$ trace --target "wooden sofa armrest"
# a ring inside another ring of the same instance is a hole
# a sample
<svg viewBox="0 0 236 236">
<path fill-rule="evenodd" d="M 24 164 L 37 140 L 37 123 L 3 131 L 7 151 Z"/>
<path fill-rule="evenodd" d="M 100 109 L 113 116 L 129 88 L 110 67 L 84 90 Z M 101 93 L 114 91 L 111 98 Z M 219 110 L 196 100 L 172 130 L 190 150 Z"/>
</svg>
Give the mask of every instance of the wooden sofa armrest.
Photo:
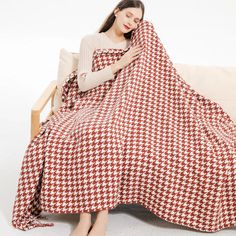
<svg viewBox="0 0 236 236">
<path fill-rule="evenodd" d="M 31 140 L 37 135 L 40 130 L 40 125 L 41 127 L 40 120 L 40 115 L 47 103 L 48 103 L 49 99 L 51 99 L 51 102 L 50 111 L 48 114 L 47 118 L 54 114 L 52 109 L 54 105 L 54 97 L 56 92 L 57 86 L 57 82 L 58 81 L 54 80 L 50 82 L 50 83 L 44 91 L 38 100 L 36 101 L 31 110 Z"/>
</svg>

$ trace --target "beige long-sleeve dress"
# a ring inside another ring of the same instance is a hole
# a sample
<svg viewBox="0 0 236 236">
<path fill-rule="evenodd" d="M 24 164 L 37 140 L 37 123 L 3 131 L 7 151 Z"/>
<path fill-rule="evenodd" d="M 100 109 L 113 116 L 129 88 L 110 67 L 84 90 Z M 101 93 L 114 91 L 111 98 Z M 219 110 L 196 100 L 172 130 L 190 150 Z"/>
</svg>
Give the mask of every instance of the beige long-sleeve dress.
<svg viewBox="0 0 236 236">
<path fill-rule="evenodd" d="M 81 91 L 86 91 L 95 87 L 107 81 L 107 80 L 114 79 L 115 74 L 112 73 L 111 65 L 104 68 L 98 71 L 92 73 L 92 58 L 94 50 L 101 48 L 111 48 L 126 49 L 129 45 L 131 39 L 127 39 L 120 42 L 114 42 L 103 32 L 97 33 L 85 35 L 81 40 L 80 47 L 79 59 L 78 70 L 78 85 Z"/>
</svg>

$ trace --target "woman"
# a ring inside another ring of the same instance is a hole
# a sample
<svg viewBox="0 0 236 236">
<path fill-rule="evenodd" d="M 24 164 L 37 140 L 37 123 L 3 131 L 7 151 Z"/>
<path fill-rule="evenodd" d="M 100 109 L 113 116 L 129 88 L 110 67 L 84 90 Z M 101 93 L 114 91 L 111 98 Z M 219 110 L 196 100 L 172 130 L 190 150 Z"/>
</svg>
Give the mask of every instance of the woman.
<svg viewBox="0 0 236 236">
<path fill-rule="evenodd" d="M 71 235 L 105 235 L 109 209 L 113 209 L 119 204 L 140 204 L 164 220 L 202 231 L 213 232 L 236 225 L 235 197 L 236 193 L 236 158 L 235 133 L 236 127 L 229 115 L 216 103 L 204 97 L 191 88 L 177 72 L 157 34 L 152 23 L 142 19 L 144 11 L 143 4 L 139 1 L 121 1 L 106 22 L 111 22 L 97 34 L 87 36 L 82 39 L 78 74 L 75 70 L 68 76 L 62 90 L 62 106 L 52 117 L 43 124 L 38 135 L 31 141 L 24 158 L 14 209 L 12 222 L 15 227 L 25 230 L 36 227 L 52 226 L 54 224 L 37 222 L 42 210 L 51 213 L 80 213 L 80 222 Z M 98 212 L 96 221 L 91 230 L 91 212 Z M 129 32 L 133 33 L 129 41 Z M 130 29 L 125 29 L 124 24 Z M 138 47 L 141 43 L 143 48 Z"/>
<path fill-rule="evenodd" d="M 92 35 L 86 35 L 81 41 L 80 48 L 78 72 L 78 84 L 81 91 L 87 91 L 109 80 L 114 78 L 116 72 L 122 69 L 140 56 L 142 49 L 141 45 L 133 46 L 118 60 L 115 63 L 105 67 L 105 68 L 95 72 L 91 72 L 92 66 L 92 59 L 93 53 L 96 48 L 126 48 L 129 44 L 132 31 L 138 27 L 139 23 L 143 20 L 145 7 L 143 3 L 138 0 L 121 0 L 105 21 L 99 32 Z M 92 228 L 91 225 L 91 213 L 80 213 L 80 220 L 77 226 L 70 236 L 86 236 L 89 230 L 89 236 L 104 236 L 108 219 L 108 210 L 104 210 L 97 213 L 97 219 Z"/>
</svg>

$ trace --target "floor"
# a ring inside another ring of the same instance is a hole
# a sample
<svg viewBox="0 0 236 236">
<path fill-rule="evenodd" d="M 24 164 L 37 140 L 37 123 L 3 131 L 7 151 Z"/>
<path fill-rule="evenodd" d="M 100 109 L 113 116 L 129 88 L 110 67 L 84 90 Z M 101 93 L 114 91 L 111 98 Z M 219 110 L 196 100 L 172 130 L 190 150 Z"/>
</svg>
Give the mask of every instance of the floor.
<svg viewBox="0 0 236 236">
<path fill-rule="evenodd" d="M 109 219 L 106 236 L 149 236 L 166 235 L 164 236 L 172 235 L 176 236 L 180 235 L 183 236 L 191 234 L 191 236 L 198 235 L 202 235 L 208 233 L 194 230 L 187 227 L 171 223 L 161 219 L 156 216 L 145 208 L 139 205 L 134 204 L 126 205 L 122 205 L 122 204 L 113 209 L 109 211 Z M 18 230 L 11 226 L 10 221 L 10 216 L 8 211 L 7 218 L 5 214 L 1 214 L 0 218 L 1 226 L 0 231 L 0 235 L 15 236 L 22 236 L 20 235 L 29 236 L 69 236 L 70 233 L 76 225 L 79 218 L 78 214 L 51 214 L 43 212 L 43 215 L 48 217 L 48 220 L 40 220 L 45 223 L 46 221 L 55 223 L 53 227 L 42 227 L 31 229 L 27 231 Z M 214 235 L 219 236 L 229 236 L 236 235 L 236 227 L 233 227 L 214 233 Z M 92 223 L 95 219 L 95 213 L 92 213 Z"/>
</svg>

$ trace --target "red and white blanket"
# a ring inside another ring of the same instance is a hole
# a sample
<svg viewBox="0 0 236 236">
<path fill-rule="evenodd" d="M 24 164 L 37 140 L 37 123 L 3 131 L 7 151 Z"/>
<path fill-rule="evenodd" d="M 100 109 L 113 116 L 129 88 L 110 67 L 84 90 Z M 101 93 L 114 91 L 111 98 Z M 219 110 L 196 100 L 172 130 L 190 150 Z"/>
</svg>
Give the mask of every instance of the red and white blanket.
<svg viewBox="0 0 236 236">
<path fill-rule="evenodd" d="M 98 49 L 93 52 L 93 71 L 97 71 L 116 61 L 133 45 L 142 44 L 144 48 L 140 57 L 118 72 L 115 78 L 85 92 L 79 91 L 77 81 L 77 72 L 75 71 L 68 75 L 63 87 L 63 105 L 53 116 L 44 122 L 39 133 L 29 144 L 23 160 L 13 212 L 12 223 L 15 228 L 26 230 L 36 227 L 53 226 L 53 223 L 39 221 L 42 211 L 50 213 L 69 213 L 92 212 L 108 209 L 113 209 L 119 204 L 140 204 L 166 221 L 203 231 L 213 232 L 236 225 L 236 125 L 220 105 L 199 94 L 180 77 L 173 65 L 151 22 L 144 20 L 132 34 L 131 43 L 127 49 Z"/>
</svg>

